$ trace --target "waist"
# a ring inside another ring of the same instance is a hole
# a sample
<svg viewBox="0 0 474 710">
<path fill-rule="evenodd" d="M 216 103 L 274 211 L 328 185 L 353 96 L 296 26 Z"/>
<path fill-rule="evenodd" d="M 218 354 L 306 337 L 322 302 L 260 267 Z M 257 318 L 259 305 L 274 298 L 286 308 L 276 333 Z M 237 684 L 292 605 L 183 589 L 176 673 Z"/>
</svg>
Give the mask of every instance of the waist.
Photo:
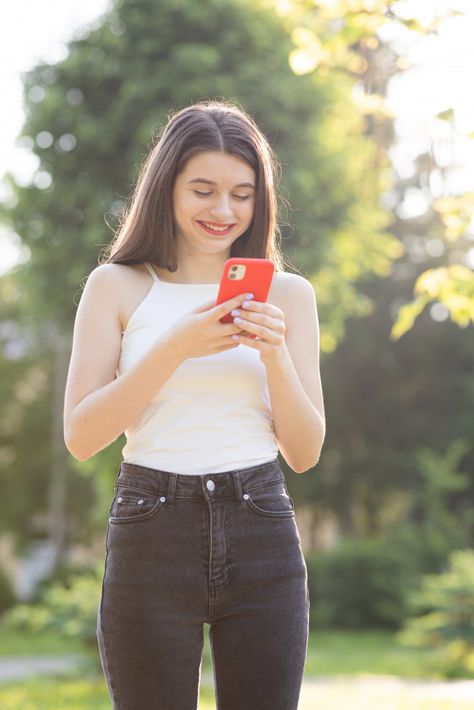
<svg viewBox="0 0 474 710">
<path fill-rule="evenodd" d="M 271 483 L 285 481 L 284 473 L 277 458 L 264 463 L 249 467 L 227 471 L 207 474 L 181 474 L 177 472 L 165 471 L 128 462 L 122 461 L 116 481 L 115 488 L 122 484 L 172 499 L 177 498 L 201 498 L 212 493 L 212 497 L 233 498 L 240 500 L 243 485 L 247 491 Z"/>
</svg>

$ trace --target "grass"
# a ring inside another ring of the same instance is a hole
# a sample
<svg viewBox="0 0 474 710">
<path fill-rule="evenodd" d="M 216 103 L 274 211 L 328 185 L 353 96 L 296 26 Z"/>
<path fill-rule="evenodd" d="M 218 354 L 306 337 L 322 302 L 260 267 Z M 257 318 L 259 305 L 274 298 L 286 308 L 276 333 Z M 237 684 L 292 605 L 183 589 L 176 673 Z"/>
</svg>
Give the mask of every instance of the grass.
<svg viewBox="0 0 474 710">
<path fill-rule="evenodd" d="M 400 646 L 396 641 L 395 634 L 389 631 L 373 630 L 359 631 L 318 630 L 310 633 L 305 671 L 305 675 L 325 676 L 350 675 L 364 673 L 388 675 L 395 675 L 407 678 L 427 678 L 438 679 L 442 678 L 440 653 L 433 650 L 413 649 Z M 84 651 L 84 646 L 75 639 L 67 640 L 51 633 L 28 636 L 20 632 L 0 628 L 0 656 L 45 655 L 59 655 L 80 653 Z M 211 656 L 207 625 L 205 625 L 202 671 L 212 671 Z"/>
<path fill-rule="evenodd" d="M 331 710 L 353 710 L 358 707 L 367 710 L 379 710 L 386 707 L 393 710 L 473 710 L 473 699 L 450 697 L 436 692 L 436 688 L 420 689 L 394 684 L 390 680 L 381 684 L 375 684 L 369 681 L 362 684 L 345 680 L 328 685 L 320 684 L 313 687 L 303 686 L 298 710 L 315 710 L 315 708 L 331 708 Z M 80 710 L 110 710 L 111 704 L 103 678 L 37 678 L 21 683 L 0 684 L 0 707 L 4 710 Z M 215 710 L 214 693 L 213 687 L 200 686 L 199 710 Z"/>
<path fill-rule="evenodd" d="M 382 708 L 428 710 L 473 710 L 474 700 L 453 699 L 442 695 L 443 687 L 436 683 L 423 689 L 403 683 L 401 679 L 420 678 L 443 678 L 437 668 L 440 660 L 435 652 L 403 648 L 396 642 L 395 634 L 385 631 L 351 631 L 319 630 L 310 634 L 304 682 L 299 710 L 313 710 L 317 707 L 339 710 L 352 710 L 357 707 L 366 710 L 378 710 Z M 90 663 L 92 655 L 89 651 L 89 665 L 72 674 L 31 678 L 26 681 L 0 683 L 0 709 L 5 710 L 85 710 L 89 708 L 96 710 L 110 710 L 111 704 L 100 667 Z M 84 648 L 80 643 L 69 641 L 47 634 L 33 637 L 1 629 L 0 656 L 39 655 L 63 655 L 83 652 Z M 201 680 L 199 710 L 215 710 L 214 689 Z M 212 673 L 208 628 L 205 626 L 203 661 L 202 674 Z M 312 685 L 310 676 L 319 676 L 319 683 Z M 325 683 L 325 678 L 331 678 L 337 682 Z"/>
<path fill-rule="evenodd" d="M 10 630 L 0 625 L 0 657 L 11 656 L 20 656 L 43 655 L 48 656 L 53 655 L 74 654 L 84 652 L 84 645 L 79 640 L 72 638 L 68 639 L 49 632 L 41 632 L 40 634 L 28 635 L 23 632 Z"/>
<path fill-rule="evenodd" d="M 351 675 L 364 673 L 386 675 L 394 675 L 406 678 L 422 678 L 439 679 L 443 678 L 441 653 L 437 650 L 408 648 L 400 645 L 397 641 L 393 632 L 381 630 L 353 631 L 322 630 L 310 633 L 305 671 L 306 675 L 330 676 Z"/>
<path fill-rule="evenodd" d="M 64 678 L 42 678 L 38 677 L 21 683 L 1 683 L 0 688 L 0 707 L 4 710 L 61 710 L 88 710 L 92 708 L 96 710 L 110 710 L 111 704 L 103 678 L 92 679 Z M 213 688 L 201 687 L 199 710 L 214 710 L 215 706 Z"/>
</svg>

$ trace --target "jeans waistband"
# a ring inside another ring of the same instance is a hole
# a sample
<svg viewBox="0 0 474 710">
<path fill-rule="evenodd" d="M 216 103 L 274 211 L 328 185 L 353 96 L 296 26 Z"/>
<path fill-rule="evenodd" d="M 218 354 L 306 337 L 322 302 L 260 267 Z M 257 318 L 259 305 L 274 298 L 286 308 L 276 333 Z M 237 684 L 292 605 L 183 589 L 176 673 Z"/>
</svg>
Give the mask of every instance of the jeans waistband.
<svg viewBox="0 0 474 710">
<path fill-rule="evenodd" d="M 240 502 L 243 493 L 273 483 L 284 482 L 286 487 L 284 474 L 279 464 L 278 458 L 264 463 L 249 467 L 223 472 L 191 475 L 165 471 L 123 461 L 121 463 L 115 485 L 115 490 L 121 485 L 126 485 L 161 495 L 166 496 L 167 504 L 171 505 L 175 497 L 183 498 L 212 497 L 234 498 Z"/>
</svg>

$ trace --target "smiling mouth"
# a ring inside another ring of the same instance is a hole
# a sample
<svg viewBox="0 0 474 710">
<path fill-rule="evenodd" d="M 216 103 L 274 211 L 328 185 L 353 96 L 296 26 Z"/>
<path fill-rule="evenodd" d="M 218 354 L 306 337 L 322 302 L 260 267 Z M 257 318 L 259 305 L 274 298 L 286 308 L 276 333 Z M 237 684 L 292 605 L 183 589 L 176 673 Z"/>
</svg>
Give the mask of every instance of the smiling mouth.
<svg viewBox="0 0 474 710">
<path fill-rule="evenodd" d="M 233 224 L 228 225 L 224 228 L 220 227 L 213 227 L 207 223 L 197 220 L 198 224 L 203 228 L 203 230 L 210 234 L 221 235 L 226 235 L 232 230 L 235 225 Z"/>
</svg>

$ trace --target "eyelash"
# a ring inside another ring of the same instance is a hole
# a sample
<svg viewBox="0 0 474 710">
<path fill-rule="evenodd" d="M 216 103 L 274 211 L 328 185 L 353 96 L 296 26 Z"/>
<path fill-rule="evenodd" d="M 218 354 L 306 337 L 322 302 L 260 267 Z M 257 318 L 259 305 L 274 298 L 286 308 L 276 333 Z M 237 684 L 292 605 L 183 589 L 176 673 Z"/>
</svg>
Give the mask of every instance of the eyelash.
<svg viewBox="0 0 474 710">
<path fill-rule="evenodd" d="M 195 194 L 201 197 L 206 197 L 210 195 L 211 193 L 212 192 L 203 193 L 205 192 L 194 191 Z M 236 199 L 238 199 L 244 201 L 250 198 L 250 196 L 239 196 L 235 195 Z"/>
</svg>

